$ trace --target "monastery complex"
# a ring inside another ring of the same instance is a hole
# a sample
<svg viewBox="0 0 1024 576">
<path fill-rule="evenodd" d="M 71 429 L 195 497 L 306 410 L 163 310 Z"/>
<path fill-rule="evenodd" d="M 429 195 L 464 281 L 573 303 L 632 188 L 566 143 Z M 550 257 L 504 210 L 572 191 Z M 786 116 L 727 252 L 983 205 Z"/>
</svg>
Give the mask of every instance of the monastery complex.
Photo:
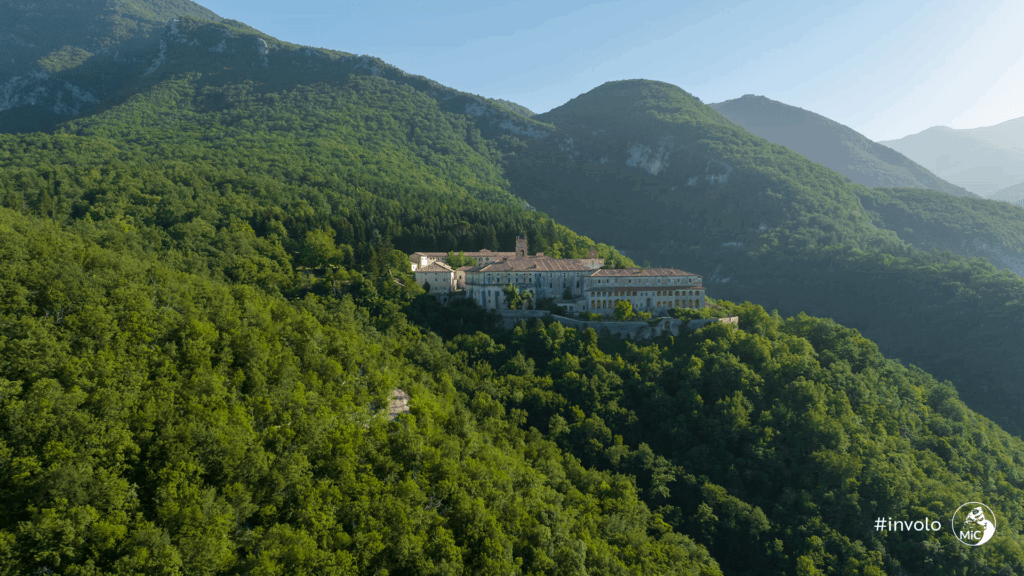
<svg viewBox="0 0 1024 576">
<path fill-rule="evenodd" d="M 443 298 L 459 294 L 476 301 L 481 307 L 498 310 L 508 309 L 503 288 L 511 284 L 523 292 L 530 292 L 536 299 L 550 298 L 570 313 L 590 312 L 612 316 L 617 302 L 623 300 L 631 304 L 635 311 L 650 312 L 656 316 L 665 315 L 671 307 L 702 308 L 706 305 L 701 276 L 670 268 L 603 269 L 604 261 L 592 249 L 586 259 L 555 259 L 541 254 L 527 255 L 527 239 L 522 235 L 516 238 L 516 252 L 495 252 L 484 250 L 464 254 L 477 260 L 478 264 L 454 269 L 447 264 L 447 252 L 418 252 L 410 255 L 411 265 L 416 281 L 422 286 L 427 283 L 431 294 Z"/>
</svg>

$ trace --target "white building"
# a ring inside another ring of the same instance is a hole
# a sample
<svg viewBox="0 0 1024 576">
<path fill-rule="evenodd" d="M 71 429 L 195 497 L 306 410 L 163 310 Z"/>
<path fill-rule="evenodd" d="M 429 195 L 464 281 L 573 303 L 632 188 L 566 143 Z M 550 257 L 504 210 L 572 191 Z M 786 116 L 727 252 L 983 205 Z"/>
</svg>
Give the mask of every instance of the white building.
<svg viewBox="0 0 1024 576">
<path fill-rule="evenodd" d="M 535 300 L 542 298 L 552 298 L 569 311 L 580 311 L 583 304 L 584 278 L 593 271 L 578 260 L 555 259 L 544 256 L 525 256 L 476 266 L 465 270 L 466 297 L 476 300 L 481 307 L 492 309 L 507 309 L 503 288 L 510 284 L 518 287 L 521 292 L 527 291 L 533 294 Z"/>
<path fill-rule="evenodd" d="M 635 268 L 631 269 L 599 269 L 584 277 L 584 293 L 586 305 L 584 310 L 600 314 L 610 315 L 614 314 L 615 304 L 620 300 L 628 301 L 635 311 L 650 312 L 656 316 L 666 314 L 669 309 L 674 307 L 691 308 L 703 308 L 705 304 L 705 295 L 701 276 L 670 268 Z"/>
<path fill-rule="evenodd" d="M 432 295 L 449 294 L 455 289 L 455 273 L 453 269 L 443 262 L 437 262 L 435 261 L 415 271 L 414 275 L 416 282 L 423 287 L 425 283 L 429 283 L 429 291 Z"/>
<path fill-rule="evenodd" d="M 613 316 L 616 302 L 626 300 L 635 311 L 649 312 L 656 316 L 663 316 L 673 307 L 697 309 L 705 307 L 705 295 L 701 276 L 671 268 L 600 269 L 605 260 L 598 258 L 595 250 L 590 250 L 587 259 L 556 259 L 540 254 L 528 256 L 526 236 L 518 236 L 516 242 L 516 251 L 502 253 L 483 250 L 465 255 L 479 259 L 478 266 L 465 266 L 455 270 L 445 263 L 447 252 L 417 252 L 410 256 L 416 279 L 420 286 L 429 281 L 431 294 L 441 296 L 464 288 L 466 297 L 474 299 L 483 309 L 507 309 L 504 293 L 505 286 L 514 285 L 522 292 L 532 293 L 533 299 L 550 298 L 569 312 L 591 312 Z"/>
</svg>

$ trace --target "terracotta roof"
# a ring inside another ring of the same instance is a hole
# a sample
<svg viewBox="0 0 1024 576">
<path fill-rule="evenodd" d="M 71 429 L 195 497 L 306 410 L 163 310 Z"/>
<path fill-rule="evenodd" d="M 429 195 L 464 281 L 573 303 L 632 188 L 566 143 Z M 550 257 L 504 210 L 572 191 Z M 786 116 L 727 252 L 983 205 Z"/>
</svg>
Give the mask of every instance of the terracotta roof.
<svg viewBox="0 0 1024 576">
<path fill-rule="evenodd" d="M 592 270 L 576 260 L 562 260 L 545 257 L 528 256 L 524 258 L 511 258 L 501 261 L 486 263 L 467 269 L 466 273 L 505 272 L 530 272 L 553 271 L 588 271 Z"/>
<path fill-rule="evenodd" d="M 495 252 L 485 249 L 474 252 L 465 252 L 464 256 L 473 258 L 482 257 L 497 258 L 506 257 L 511 258 L 515 257 L 516 252 Z M 409 255 L 411 260 L 418 256 L 424 256 L 434 258 L 447 258 L 449 252 L 415 252 Z"/>
<path fill-rule="evenodd" d="M 422 273 L 439 272 L 452 272 L 454 271 L 450 266 L 443 262 L 435 261 L 424 267 L 418 270 L 417 269 L 417 273 L 424 272 Z"/>
<path fill-rule="evenodd" d="M 667 291 L 684 290 L 704 290 L 704 287 L 700 285 L 690 286 L 669 285 L 657 286 L 638 286 L 614 287 L 600 285 L 602 286 L 591 286 L 584 289 L 588 291 L 616 291 L 620 290 L 631 291 L 654 291 L 663 290 Z"/>
<path fill-rule="evenodd" d="M 492 252 L 488 250 L 484 250 L 482 251 L 474 252 L 470 253 L 470 252 L 465 253 L 465 257 L 471 257 L 475 258 L 482 257 L 501 258 L 505 257 L 510 258 L 514 258 L 517 254 L 514 252 Z"/>
<path fill-rule="evenodd" d="M 628 277 L 641 276 L 646 277 L 663 276 L 698 276 L 698 275 L 672 268 L 627 268 L 625 269 L 598 269 L 593 272 L 592 277 Z"/>
</svg>

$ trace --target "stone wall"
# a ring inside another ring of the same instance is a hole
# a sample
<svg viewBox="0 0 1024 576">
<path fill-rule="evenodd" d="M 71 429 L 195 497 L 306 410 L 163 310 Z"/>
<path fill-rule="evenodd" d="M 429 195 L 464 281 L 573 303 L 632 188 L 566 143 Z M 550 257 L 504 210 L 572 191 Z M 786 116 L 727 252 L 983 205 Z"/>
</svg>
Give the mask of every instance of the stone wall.
<svg viewBox="0 0 1024 576">
<path fill-rule="evenodd" d="M 498 313 L 503 317 L 505 329 L 512 329 L 520 320 L 547 317 L 560 323 L 567 328 L 575 328 L 581 331 L 591 327 L 601 336 L 606 329 L 610 335 L 616 335 L 620 337 L 629 337 L 635 340 L 645 340 L 665 334 L 678 336 L 680 329 L 684 326 L 693 332 L 709 323 L 718 322 L 734 325 L 738 328 L 738 316 L 693 320 L 685 323 L 681 320 L 667 317 L 659 318 L 657 323 L 654 327 L 643 321 L 630 322 L 600 321 L 587 321 L 550 314 L 547 310 L 505 310 Z"/>
<path fill-rule="evenodd" d="M 605 330 L 611 335 L 616 335 L 620 337 L 629 337 L 635 340 L 647 340 L 667 333 L 677 337 L 684 324 L 683 321 L 671 318 L 659 318 L 657 326 L 653 327 L 644 321 L 588 321 L 554 315 L 545 310 L 521 311 L 506 311 L 499 311 L 503 318 L 505 328 L 510 329 L 523 319 L 546 317 L 559 322 L 565 327 L 581 330 L 592 328 L 601 336 Z"/>
<path fill-rule="evenodd" d="M 497 312 L 503 317 L 503 321 L 505 329 L 512 329 L 521 319 L 525 319 L 529 322 L 530 318 L 536 318 L 549 316 L 550 312 L 546 310 L 498 310 Z"/>
<path fill-rule="evenodd" d="M 718 322 L 735 325 L 738 329 L 738 316 L 731 316 L 733 317 L 720 318 L 700 319 L 692 320 L 687 323 L 687 326 L 690 330 L 695 331 L 707 324 L 715 322 Z"/>
</svg>

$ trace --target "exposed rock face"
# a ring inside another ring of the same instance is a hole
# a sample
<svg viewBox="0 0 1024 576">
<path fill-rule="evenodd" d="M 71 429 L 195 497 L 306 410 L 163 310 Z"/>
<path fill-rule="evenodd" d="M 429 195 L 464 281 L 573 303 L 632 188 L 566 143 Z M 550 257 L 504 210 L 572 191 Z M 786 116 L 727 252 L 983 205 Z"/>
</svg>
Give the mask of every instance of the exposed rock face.
<svg viewBox="0 0 1024 576">
<path fill-rule="evenodd" d="M 37 68 L 27 75 L 12 77 L 0 87 L 0 112 L 23 106 L 31 106 L 44 108 L 58 114 L 74 115 L 80 112 L 83 106 L 100 102 L 89 90 L 60 79 L 43 69 Z"/>
<path fill-rule="evenodd" d="M 270 50 L 268 45 L 265 40 L 261 38 L 256 38 L 256 49 L 262 63 L 265 68 L 269 65 L 268 56 Z"/>
<path fill-rule="evenodd" d="M 410 396 L 402 390 L 397 388 L 391 391 L 391 399 L 389 405 L 389 420 L 393 420 L 400 414 L 409 414 L 409 404 Z"/>
</svg>

